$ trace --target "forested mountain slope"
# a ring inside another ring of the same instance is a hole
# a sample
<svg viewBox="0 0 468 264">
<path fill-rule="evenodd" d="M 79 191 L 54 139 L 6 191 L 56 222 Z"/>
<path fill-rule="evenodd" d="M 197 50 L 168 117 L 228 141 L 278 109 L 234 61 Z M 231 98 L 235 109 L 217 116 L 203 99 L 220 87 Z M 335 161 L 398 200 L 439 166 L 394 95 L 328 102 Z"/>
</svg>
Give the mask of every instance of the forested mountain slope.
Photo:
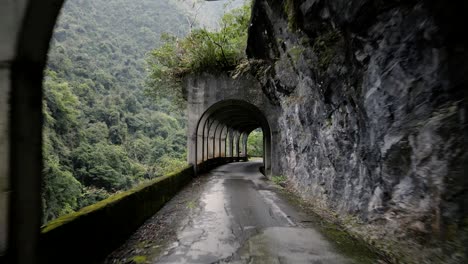
<svg viewBox="0 0 468 264">
<path fill-rule="evenodd" d="M 160 35 L 165 32 L 178 36 L 185 36 L 190 31 L 190 21 L 195 21 L 194 12 L 187 12 L 188 2 L 157 0 L 68 0 L 63 8 L 52 39 L 46 76 L 44 80 L 44 179 L 43 194 L 44 222 L 102 199 L 114 192 L 126 189 L 144 180 L 159 176 L 184 165 L 186 143 L 184 110 L 163 98 L 154 99 L 145 94 L 145 56 L 147 52 L 160 45 Z M 205 6 L 201 12 L 221 13 L 222 4 Z"/>
</svg>

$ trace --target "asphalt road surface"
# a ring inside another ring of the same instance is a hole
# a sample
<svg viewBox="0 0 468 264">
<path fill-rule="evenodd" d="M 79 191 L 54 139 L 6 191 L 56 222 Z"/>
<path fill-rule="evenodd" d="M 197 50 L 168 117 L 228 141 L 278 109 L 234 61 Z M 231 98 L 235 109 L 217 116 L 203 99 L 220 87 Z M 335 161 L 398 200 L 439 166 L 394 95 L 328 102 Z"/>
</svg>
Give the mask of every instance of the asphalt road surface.
<svg viewBox="0 0 468 264">
<path fill-rule="evenodd" d="M 200 180 L 184 190 L 170 202 L 148 222 L 130 242 L 114 254 L 106 263 L 234 263 L 282 264 L 321 263 L 362 263 L 339 253 L 334 244 L 327 240 L 311 223 L 311 216 L 278 194 L 278 188 L 259 172 L 260 162 L 239 162 L 222 166 L 202 176 Z"/>
<path fill-rule="evenodd" d="M 346 263 L 346 259 L 335 252 L 330 244 L 315 230 L 301 225 L 301 219 L 308 218 L 292 209 L 271 190 L 272 186 L 265 179 L 259 171 L 260 163 L 252 162 L 226 164 L 210 172 L 213 176 L 201 196 L 200 205 L 202 209 L 194 215 L 188 216 L 191 220 L 177 233 L 177 242 L 171 245 L 156 263 L 301 263 Z"/>
</svg>

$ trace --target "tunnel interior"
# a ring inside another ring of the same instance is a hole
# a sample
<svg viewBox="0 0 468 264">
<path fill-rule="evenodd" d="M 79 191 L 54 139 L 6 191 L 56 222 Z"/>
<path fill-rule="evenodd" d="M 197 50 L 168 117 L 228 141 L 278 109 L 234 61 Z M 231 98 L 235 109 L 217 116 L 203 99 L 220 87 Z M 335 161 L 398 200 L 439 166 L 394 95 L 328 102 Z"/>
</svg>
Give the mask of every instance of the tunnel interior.
<svg viewBox="0 0 468 264">
<path fill-rule="evenodd" d="M 225 100 L 217 103 L 208 108 L 203 114 L 198 121 L 195 138 L 196 138 L 196 145 L 195 158 L 197 165 L 210 159 L 226 157 L 241 158 L 248 158 L 247 147 L 247 142 L 249 134 L 253 131 L 259 128 L 263 131 L 263 164 L 266 174 L 270 173 L 271 165 L 271 133 L 269 124 L 264 114 L 254 105 L 242 100 Z"/>
</svg>

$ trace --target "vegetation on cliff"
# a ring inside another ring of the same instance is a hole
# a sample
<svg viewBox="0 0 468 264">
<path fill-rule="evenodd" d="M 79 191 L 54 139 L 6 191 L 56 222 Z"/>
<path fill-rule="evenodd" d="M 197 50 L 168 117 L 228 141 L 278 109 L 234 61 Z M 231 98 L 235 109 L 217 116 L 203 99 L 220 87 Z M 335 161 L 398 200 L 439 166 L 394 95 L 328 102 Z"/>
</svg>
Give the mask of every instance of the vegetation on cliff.
<svg viewBox="0 0 468 264">
<path fill-rule="evenodd" d="M 185 38 L 180 38 L 172 34 L 165 34 L 162 39 L 164 44 L 151 52 L 148 58 L 148 62 L 150 67 L 150 77 L 149 79 L 150 93 L 156 97 L 166 96 L 170 95 L 172 99 L 182 98 L 183 93 L 181 84 L 183 77 L 189 74 L 194 74 L 206 71 L 216 71 L 233 69 L 241 60 L 245 58 L 245 52 L 247 40 L 247 31 L 250 21 L 250 15 L 251 5 L 249 1 L 241 7 L 230 11 L 223 16 L 220 23 L 220 29 L 213 31 L 206 29 L 194 29 Z"/>
</svg>

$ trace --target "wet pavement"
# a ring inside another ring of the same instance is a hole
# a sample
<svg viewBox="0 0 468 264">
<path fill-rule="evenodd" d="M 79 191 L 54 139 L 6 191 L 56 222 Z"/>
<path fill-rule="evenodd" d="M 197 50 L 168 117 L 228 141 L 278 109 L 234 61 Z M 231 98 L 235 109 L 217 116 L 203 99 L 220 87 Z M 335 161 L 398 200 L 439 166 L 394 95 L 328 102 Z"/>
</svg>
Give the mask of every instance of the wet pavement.
<svg viewBox="0 0 468 264">
<path fill-rule="evenodd" d="M 176 197 L 138 232 L 143 233 L 134 239 L 120 250 L 120 256 L 109 259 L 106 263 L 258 263 L 295 263 L 360 263 L 339 253 L 334 244 L 330 242 L 313 226 L 310 214 L 306 213 L 278 194 L 278 188 L 259 172 L 260 162 L 242 162 L 224 165 L 201 177 L 195 188 L 183 191 Z M 126 254 L 134 254 L 132 258 L 121 258 Z M 156 228 L 165 224 L 168 228 Z M 140 250 L 134 245 L 139 245 Z"/>
</svg>

